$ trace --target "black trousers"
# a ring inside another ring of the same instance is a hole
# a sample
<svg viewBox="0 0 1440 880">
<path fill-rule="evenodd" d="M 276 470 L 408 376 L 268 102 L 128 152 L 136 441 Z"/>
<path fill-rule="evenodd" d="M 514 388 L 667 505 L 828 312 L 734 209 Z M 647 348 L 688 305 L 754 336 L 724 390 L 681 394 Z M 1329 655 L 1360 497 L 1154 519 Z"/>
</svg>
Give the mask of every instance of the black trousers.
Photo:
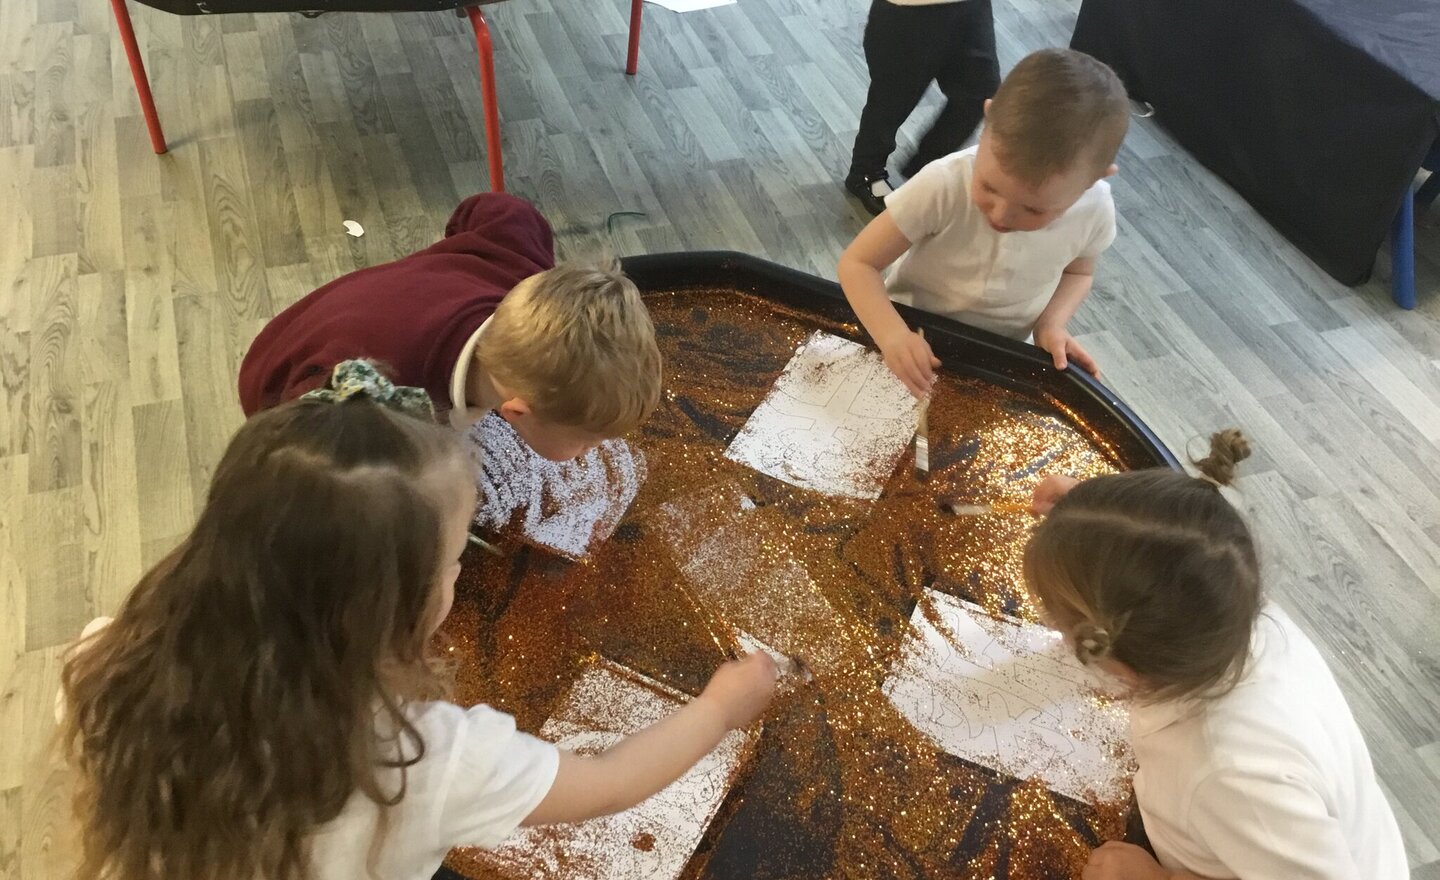
<svg viewBox="0 0 1440 880">
<path fill-rule="evenodd" d="M 896 145 L 896 133 L 920 101 L 929 83 L 936 81 L 947 102 L 921 140 L 917 151 L 901 172 L 908 177 L 933 160 L 959 149 L 983 119 L 983 103 L 1000 85 L 991 0 L 971 0 L 916 6 L 895 5 L 887 0 L 873 0 L 862 43 L 871 80 L 852 155 L 851 176 L 866 176 L 883 172 Z"/>
</svg>

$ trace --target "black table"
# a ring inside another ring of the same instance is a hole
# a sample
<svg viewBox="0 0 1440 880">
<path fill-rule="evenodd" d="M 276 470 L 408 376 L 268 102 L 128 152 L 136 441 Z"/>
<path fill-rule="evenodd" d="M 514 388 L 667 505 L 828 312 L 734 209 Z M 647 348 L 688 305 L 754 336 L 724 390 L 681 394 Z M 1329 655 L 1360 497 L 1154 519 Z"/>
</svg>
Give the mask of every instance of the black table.
<svg viewBox="0 0 1440 880">
<path fill-rule="evenodd" d="M 1188 151 L 1242 194 L 1269 222 L 1337 280 L 1351 285 L 1367 281 L 1377 252 L 1425 156 L 1440 135 L 1440 1 L 1425 0 L 1084 0 L 1070 45 L 1113 66 L 1135 99 L 1153 104 L 1158 119 Z"/>
</svg>

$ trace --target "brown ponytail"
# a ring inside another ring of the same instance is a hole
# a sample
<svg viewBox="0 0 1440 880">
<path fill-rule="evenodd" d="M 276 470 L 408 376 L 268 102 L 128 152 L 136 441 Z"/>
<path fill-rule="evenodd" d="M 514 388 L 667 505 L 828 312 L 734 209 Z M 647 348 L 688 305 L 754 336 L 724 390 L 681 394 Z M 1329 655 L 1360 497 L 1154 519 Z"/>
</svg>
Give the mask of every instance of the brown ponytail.
<svg viewBox="0 0 1440 880">
<path fill-rule="evenodd" d="M 1238 463 L 1250 457 L 1251 447 L 1247 439 L 1238 429 L 1230 428 L 1213 434 L 1210 439 L 1210 451 L 1208 455 L 1193 463 L 1206 479 L 1220 486 L 1232 485 Z"/>
</svg>

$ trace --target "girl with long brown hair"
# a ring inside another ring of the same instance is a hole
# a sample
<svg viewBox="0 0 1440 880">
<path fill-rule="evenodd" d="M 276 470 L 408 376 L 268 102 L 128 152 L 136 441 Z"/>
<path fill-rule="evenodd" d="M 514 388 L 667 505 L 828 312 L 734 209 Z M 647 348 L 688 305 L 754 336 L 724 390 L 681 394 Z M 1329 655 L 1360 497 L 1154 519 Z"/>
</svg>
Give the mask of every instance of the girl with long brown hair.
<svg viewBox="0 0 1440 880">
<path fill-rule="evenodd" d="M 1256 546 L 1245 521 L 1220 491 L 1251 451 L 1242 434 L 1231 429 L 1214 435 L 1199 478 L 1168 470 L 1135 471 L 1086 480 L 1050 476 L 1036 490 L 1034 510 L 1048 516 L 1036 529 L 1024 554 L 1024 573 L 1029 588 L 1081 661 L 1124 681 L 1132 689 L 1131 739 L 1138 766 L 1134 793 L 1154 855 L 1137 846 L 1108 842 L 1093 854 L 1083 880 L 1164 880 L 1188 877 L 1248 880 L 1404 880 L 1409 872 L 1398 826 L 1376 778 L 1365 742 L 1330 671 L 1316 648 L 1279 608 L 1264 601 Z"/>
<path fill-rule="evenodd" d="M 63 739 L 78 776 L 77 805 L 83 837 L 79 876 L 109 880 L 300 880 L 304 878 L 430 878 L 452 845 L 495 845 L 518 826 L 577 821 L 629 808 L 674 781 L 733 728 L 751 724 L 770 699 L 776 675 L 772 660 L 759 654 L 722 666 L 698 699 L 599 756 L 578 757 L 516 730 L 512 718 L 482 705 L 466 709 L 444 701 L 445 680 L 430 653 L 430 637 L 448 612 L 475 502 L 474 482 L 454 432 L 389 407 L 407 396 L 352 362 L 336 369 L 348 377 L 320 399 L 303 399 L 254 416 L 236 433 L 215 473 L 204 510 L 189 537 L 141 579 L 110 624 L 90 629 L 63 672 Z"/>
</svg>

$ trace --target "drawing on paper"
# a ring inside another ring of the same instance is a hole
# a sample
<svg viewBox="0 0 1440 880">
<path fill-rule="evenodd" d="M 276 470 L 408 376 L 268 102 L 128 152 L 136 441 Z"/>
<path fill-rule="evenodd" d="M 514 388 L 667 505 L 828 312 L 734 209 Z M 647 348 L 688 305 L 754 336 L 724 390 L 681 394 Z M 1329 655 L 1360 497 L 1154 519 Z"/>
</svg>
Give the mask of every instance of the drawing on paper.
<svg viewBox="0 0 1440 880">
<path fill-rule="evenodd" d="M 1127 714 L 1121 705 L 1104 695 L 1105 683 L 1076 660 L 1052 630 L 1012 618 L 996 619 L 979 606 L 927 589 L 924 598 L 938 613 L 938 627 L 919 605 L 912 616 L 913 634 L 905 643 L 899 665 L 884 685 L 885 694 L 900 712 L 948 753 L 1022 779 L 1037 777 L 1053 790 L 1088 803 L 1123 798 L 1128 775 Z"/>
<path fill-rule="evenodd" d="M 779 378 L 727 449 L 726 457 L 787 483 L 829 494 L 864 499 L 876 499 L 915 432 L 919 403 L 887 368 L 879 354 L 848 340 L 818 330 L 799 347 Z"/>
<path fill-rule="evenodd" d="M 508 876 L 544 877 L 575 876 L 624 880 L 665 880 L 679 876 L 694 852 L 727 793 L 733 772 L 748 751 L 750 737 L 742 731 L 732 731 L 718 746 L 671 786 L 628 811 L 579 824 L 520 830 L 495 849 L 479 853 L 481 859 L 494 862 Z M 573 685 L 560 709 L 544 725 L 539 735 L 559 746 L 583 754 L 595 754 L 672 713 L 689 698 L 624 667 L 603 659 L 595 661 Z"/>
<path fill-rule="evenodd" d="M 581 458 L 565 462 L 550 462 L 534 452 L 504 419 L 492 412 L 471 429 L 470 440 L 479 452 L 481 466 L 477 480 L 479 495 L 475 524 L 497 531 L 514 525 L 528 541 L 573 558 L 582 558 L 599 542 L 609 538 L 635 498 L 646 475 L 644 456 L 621 439 L 607 440 Z"/>
</svg>

